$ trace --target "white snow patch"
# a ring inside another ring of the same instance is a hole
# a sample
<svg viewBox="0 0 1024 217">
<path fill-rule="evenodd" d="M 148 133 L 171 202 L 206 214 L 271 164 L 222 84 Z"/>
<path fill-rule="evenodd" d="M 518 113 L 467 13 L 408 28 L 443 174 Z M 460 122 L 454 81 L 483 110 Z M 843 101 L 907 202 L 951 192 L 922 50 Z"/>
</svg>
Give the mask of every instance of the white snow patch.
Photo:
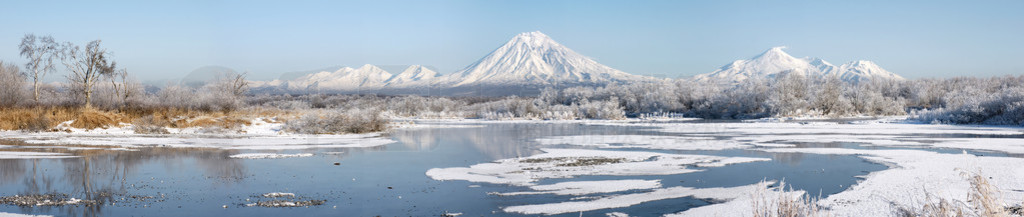
<svg viewBox="0 0 1024 217">
<path fill-rule="evenodd" d="M 668 199 L 687 197 L 691 197 L 718 200 L 727 200 L 737 198 L 747 192 L 751 192 L 756 188 L 765 188 L 760 184 L 726 188 L 708 188 L 674 187 L 658 189 L 649 192 L 608 196 L 592 200 L 580 201 L 571 201 L 555 203 L 514 206 L 510 206 L 503 209 L 506 212 L 534 215 L 540 214 L 549 215 L 580 212 L 603 209 L 627 207 L 645 202 Z"/>
<path fill-rule="evenodd" d="M 243 125 L 240 130 L 248 134 L 267 135 L 284 134 L 283 129 L 285 124 L 276 120 L 276 118 L 265 118 L 261 117 L 253 120 L 250 125 Z M 269 119 L 272 122 L 268 122 Z"/>
<path fill-rule="evenodd" d="M 0 217 L 52 217 L 52 215 L 40 215 L 22 214 L 14 213 L 0 212 Z"/>
<path fill-rule="evenodd" d="M 244 154 L 237 154 L 229 156 L 230 158 L 247 159 L 276 159 L 285 158 L 306 157 L 310 157 L 314 155 L 310 153 L 291 154 L 287 154 L 265 153 L 246 153 Z"/>
<path fill-rule="evenodd" d="M 790 144 L 786 144 L 768 143 L 754 143 L 753 145 L 757 147 L 775 148 L 794 147 L 797 145 Z"/>
<path fill-rule="evenodd" d="M 652 126 L 662 127 L 656 131 L 675 133 L 712 133 L 724 135 L 734 134 L 739 135 L 753 134 L 758 135 L 769 135 L 773 136 L 791 134 L 828 134 L 851 135 L 892 135 L 909 136 L 927 134 L 966 134 L 989 135 L 1024 135 L 1024 130 L 1018 128 L 941 125 L 894 123 L 868 122 L 859 122 L 848 124 L 843 124 L 827 122 L 809 122 L 807 123 L 689 123 L 657 124 Z"/>
<path fill-rule="evenodd" d="M 115 127 L 91 129 L 82 129 L 69 127 L 74 121 L 67 121 L 58 125 L 57 129 L 70 132 L 42 132 L 36 133 L 17 131 L 0 131 L 0 137 L 11 139 L 18 139 L 30 144 L 120 146 L 124 148 L 147 147 L 217 148 L 232 149 L 269 150 L 324 148 L 355 148 L 380 146 L 395 142 L 386 138 L 382 138 L 380 133 L 329 135 L 290 134 L 283 131 L 284 123 L 274 118 L 261 117 L 253 119 L 249 125 L 243 125 L 238 129 L 223 133 L 205 133 L 204 129 L 195 127 L 191 128 L 167 128 L 171 135 L 151 135 L 134 133 L 132 124 L 123 123 Z"/>
<path fill-rule="evenodd" d="M 85 133 L 20 133 L 8 131 L 0 134 L 6 138 L 21 139 L 30 144 L 120 146 L 127 148 L 142 147 L 171 147 L 194 148 L 212 148 L 262 150 L 302 149 L 317 148 L 351 148 L 380 146 L 396 142 L 389 139 L 380 137 L 380 133 L 334 135 L 228 135 L 224 136 L 214 135 L 173 135 L 153 137 L 149 136 L 119 136 Z"/>
</svg>

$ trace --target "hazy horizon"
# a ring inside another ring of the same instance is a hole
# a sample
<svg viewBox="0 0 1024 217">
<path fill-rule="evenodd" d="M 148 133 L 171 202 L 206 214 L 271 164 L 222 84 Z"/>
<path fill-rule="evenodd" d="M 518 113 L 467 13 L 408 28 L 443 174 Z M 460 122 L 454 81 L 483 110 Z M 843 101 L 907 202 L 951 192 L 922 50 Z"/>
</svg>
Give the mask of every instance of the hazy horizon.
<svg viewBox="0 0 1024 217">
<path fill-rule="evenodd" d="M 0 60 L 22 64 L 26 61 L 18 55 L 17 46 L 23 34 L 52 35 L 59 41 L 69 41 L 81 45 L 100 38 L 118 63 L 144 81 L 180 79 L 193 70 L 206 66 L 221 66 L 249 73 L 252 80 L 271 80 L 287 72 L 306 71 L 338 66 L 358 67 L 364 64 L 385 65 L 426 65 L 445 75 L 457 71 L 476 61 L 520 32 L 541 31 L 560 43 L 603 64 L 633 74 L 677 78 L 710 72 L 735 60 L 750 58 L 771 47 L 788 46 L 787 52 L 796 57 L 818 57 L 837 64 L 858 60 L 874 61 L 884 68 L 908 78 L 970 76 L 1020 75 L 1024 70 L 1024 62 L 1020 62 L 1024 29 L 1012 27 L 1024 25 L 1024 1 L 960 2 L 909 1 L 829 2 L 765 2 L 755 1 L 697 2 L 655 1 L 636 3 L 601 1 L 582 4 L 570 1 L 454 1 L 432 2 L 405 1 L 287 2 L 212 1 L 151 2 L 112 1 L 103 3 L 83 2 L 11 2 L 0 9 L 0 21 L 6 29 L 0 35 Z M 61 72 L 48 76 L 48 80 L 63 80 Z"/>
</svg>

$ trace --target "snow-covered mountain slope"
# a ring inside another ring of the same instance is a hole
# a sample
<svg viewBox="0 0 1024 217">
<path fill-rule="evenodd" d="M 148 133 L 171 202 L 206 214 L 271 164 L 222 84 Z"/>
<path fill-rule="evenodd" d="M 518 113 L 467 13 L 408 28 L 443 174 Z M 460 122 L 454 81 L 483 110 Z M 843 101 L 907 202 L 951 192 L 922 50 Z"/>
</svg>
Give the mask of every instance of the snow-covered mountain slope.
<svg viewBox="0 0 1024 217">
<path fill-rule="evenodd" d="M 904 80 L 904 78 L 894 73 L 888 71 L 882 68 L 873 62 L 864 60 L 858 60 L 860 61 L 855 61 L 841 65 L 836 72 L 840 72 L 838 75 L 841 79 L 849 81 L 859 81 L 875 79 L 885 79 Z"/>
<path fill-rule="evenodd" d="M 814 66 L 808 60 L 793 57 L 783 51 L 784 47 L 774 47 L 748 60 L 738 60 L 726 65 L 711 73 L 698 75 L 694 79 L 703 81 L 710 80 L 742 81 L 752 77 L 773 77 L 779 73 L 785 72 L 808 73 L 818 72 L 818 67 Z M 821 60 L 821 63 L 828 63 Z"/>
<path fill-rule="evenodd" d="M 386 81 L 386 87 L 400 88 L 421 87 L 431 85 L 439 81 L 440 74 L 423 66 L 417 65 L 412 65 L 400 73 L 393 76 Z"/>
<path fill-rule="evenodd" d="M 464 69 L 444 77 L 443 83 L 453 87 L 466 86 L 509 85 L 544 85 L 567 84 L 604 84 L 618 82 L 626 82 L 651 79 L 646 77 L 629 74 L 601 64 L 558 43 L 543 33 L 537 31 L 518 34 L 500 47 Z"/>
<path fill-rule="evenodd" d="M 368 89 L 379 89 L 385 86 L 385 82 L 394 75 L 374 65 L 367 64 L 359 68 L 344 67 L 333 72 L 323 71 L 307 75 L 288 81 L 281 83 L 289 90 L 302 90 L 315 89 L 344 91 Z"/>
<path fill-rule="evenodd" d="M 761 54 L 750 59 L 734 61 L 713 72 L 695 76 L 693 80 L 704 81 L 739 82 L 753 77 L 766 78 L 771 78 L 783 73 L 798 73 L 808 76 L 837 76 L 843 80 L 851 82 L 856 82 L 878 78 L 903 80 L 901 76 L 883 69 L 871 61 L 861 60 L 837 66 L 819 58 L 796 58 L 784 52 L 784 47 L 773 47 Z"/>
</svg>

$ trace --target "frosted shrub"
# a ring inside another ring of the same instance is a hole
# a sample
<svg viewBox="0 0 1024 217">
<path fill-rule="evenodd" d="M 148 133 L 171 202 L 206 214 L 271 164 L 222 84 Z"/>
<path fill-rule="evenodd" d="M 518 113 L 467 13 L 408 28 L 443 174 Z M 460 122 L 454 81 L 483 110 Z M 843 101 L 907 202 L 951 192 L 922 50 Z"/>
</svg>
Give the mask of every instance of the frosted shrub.
<svg viewBox="0 0 1024 217">
<path fill-rule="evenodd" d="M 561 105 L 554 105 L 546 108 L 544 114 L 541 119 L 550 120 L 572 120 L 580 118 L 578 114 L 577 108 L 571 106 Z"/>
<path fill-rule="evenodd" d="M 498 120 L 503 119 L 539 119 L 545 114 L 537 104 L 541 100 L 535 100 L 527 98 L 521 98 L 513 96 L 501 100 L 474 104 L 474 105 L 469 106 L 469 110 L 476 114 L 476 116 L 481 118 Z"/>
<path fill-rule="evenodd" d="M 607 101 L 601 101 L 593 102 L 585 101 L 578 106 L 579 113 L 582 118 L 591 119 L 607 119 L 611 120 L 624 119 L 626 114 L 618 104 L 614 98 Z"/>
<path fill-rule="evenodd" d="M 168 86 L 162 89 L 157 93 L 157 97 L 161 107 L 179 108 L 194 108 L 198 103 L 197 97 L 195 91 L 191 88 L 183 86 L 176 85 L 172 86 Z"/>
<path fill-rule="evenodd" d="M 452 100 L 451 98 L 440 97 L 403 96 L 405 97 L 398 97 L 388 98 L 385 103 L 390 111 L 396 116 L 407 117 L 432 118 L 444 118 L 457 117 L 461 116 L 460 108 L 464 106 L 466 102 Z"/>
<path fill-rule="evenodd" d="M 959 105 L 956 107 L 950 107 L 938 109 L 920 114 L 915 118 L 926 122 L 937 123 L 960 124 L 985 124 L 1008 125 L 1024 125 L 1024 88 L 1020 87 L 1014 87 L 1003 90 L 999 93 L 991 95 L 979 93 L 975 91 L 967 91 L 955 92 L 956 96 L 948 96 L 951 105 Z"/>
<path fill-rule="evenodd" d="M 365 109 L 354 109 L 345 111 L 335 110 L 320 110 L 308 113 L 297 119 L 288 121 L 285 126 L 285 130 L 296 133 L 307 134 L 330 134 L 361 133 L 376 132 L 385 130 L 390 121 L 381 114 L 381 110 L 376 108 L 369 108 Z"/>
</svg>

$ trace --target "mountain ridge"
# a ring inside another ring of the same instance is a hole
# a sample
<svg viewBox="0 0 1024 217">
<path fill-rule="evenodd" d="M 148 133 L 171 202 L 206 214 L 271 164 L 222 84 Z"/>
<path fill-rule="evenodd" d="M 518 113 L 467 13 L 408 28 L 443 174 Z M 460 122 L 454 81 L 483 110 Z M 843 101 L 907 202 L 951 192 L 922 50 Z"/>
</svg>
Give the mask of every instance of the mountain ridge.
<svg viewBox="0 0 1024 217">
<path fill-rule="evenodd" d="M 696 75 L 692 79 L 698 81 L 741 82 L 752 77 L 771 78 L 781 73 L 799 73 L 805 76 L 836 76 L 847 82 L 859 82 L 878 78 L 885 79 L 903 80 L 903 77 L 882 68 L 872 61 L 864 60 L 853 61 L 837 66 L 822 59 L 809 57 L 801 58 L 794 57 L 783 51 L 786 47 L 780 46 L 770 48 L 764 52 L 749 59 L 737 60 L 725 65 L 710 73 Z"/>
<path fill-rule="evenodd" d="M 342 92 L 361 91 L 399 92 L 403 89 L 427 88 L 448 89 L 464 94 L 485 89 L 489 91 L 508 89 L 512 93 L 524 93 L 524 89 L 528 92 L 537 92 L 542 87 L 553 86 L 601 85 L 658 80 L 652 77 L 629 74 L 601 64 L 558 43 L 546 35 L 538 31 L 521 33 L 513 37 L 501 46 L 459 71 L 443 75 L 420 65 L 412 65 L 396 75 L 368 63 L 359 68 L 343 67 L 334 71 L 321 71 L 300 76 L 290 80 L 279 79 L 266 82 L 254 82 L 254 86 L 271 89 L 275 88 L 293 92 L 314 90 Z"/>
</svg>

